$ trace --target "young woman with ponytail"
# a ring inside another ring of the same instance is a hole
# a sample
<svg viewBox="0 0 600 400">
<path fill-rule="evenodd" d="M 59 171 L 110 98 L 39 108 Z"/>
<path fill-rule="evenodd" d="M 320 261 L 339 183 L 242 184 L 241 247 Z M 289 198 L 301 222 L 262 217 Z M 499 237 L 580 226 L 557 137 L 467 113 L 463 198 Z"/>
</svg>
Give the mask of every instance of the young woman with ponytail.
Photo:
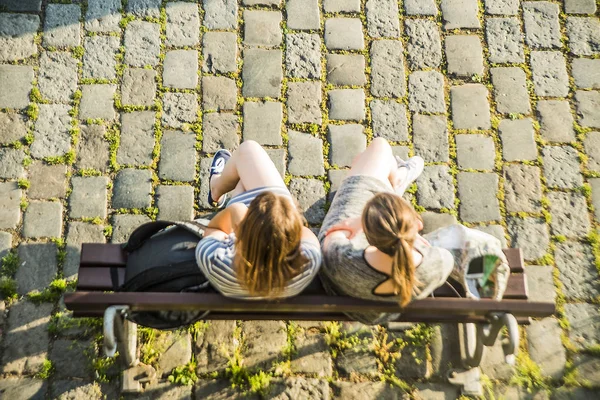
<svg viewBox="0 0 600 400">
<path fill-rule="evenodd" d="M 405 307 L 412 299 L 427 297 L 438 287 L 444 283 L 452 270 L 454 261 L 451 253 L 444 249 L 431 246 L 418 232 L 423 229 L 422 220 L 410 204 L 402 198 L 404 192 L 423 170 L 423 160 L 419 157 L 414 157 L 405 162 L 394 157 L 390 146 L 385 139 L 376 138 L 366 150 L 355 158 L 348 175 L 339 188 L 323 223 L 319 236 L 322 247 L 324 263 L 319 274 L 325 289 L 331 294 L 351 296 L 365 299 L 395 301 Z M 392 319 L 395 315 L 374 313 L 351 314 L 353 318 L 368 324 L 380 324 Z"/>
</svg>

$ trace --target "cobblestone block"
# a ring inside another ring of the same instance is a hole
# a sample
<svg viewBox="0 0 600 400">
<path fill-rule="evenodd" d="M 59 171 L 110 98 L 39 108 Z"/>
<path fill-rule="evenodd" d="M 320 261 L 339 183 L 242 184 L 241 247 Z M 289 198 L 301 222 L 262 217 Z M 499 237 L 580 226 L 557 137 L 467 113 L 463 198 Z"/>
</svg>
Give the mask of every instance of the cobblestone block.
<svg viewBox="0 0 600 400">
<path fill-rule="evenodd" d="M 439 67 L 442 60 L 442 49 L 440 37 L 437 25 L 434 21 L 419 19 L 407 19 L 405 22 L 406 35 L 408 36 L 407 52 L 409 67 L 414 70 L 429 68 L 435 68 Z"/>
<path fill-rule="evenodd" d="M 41 291 L 47 287 L 55 277 L 58 270 L 56 258 L 57 254 L 57 247 L 55 243 L 21 243 L 18 248 L 18 255 L 20 264 L 15 276 L 17 283 L 17 291 L 19 295 L 24 295 L 34 290 Z"/>
<path fill-rule="evenodd" d="M 505 190 L 505 201 L 507 212 L 540 212 L 542 194 L 541 183 L 541 173 L 539 167 L 516 164 L 512 164 L 504 166 Z"/>
<path fill-rule="evenodd" d="M 328 172 L 328 179 L 331 184 L 330 189 L 328 196 L 329 201 L 332 201 L 343 180 L 348 174 L 348 170 L 336 170 L 330 169 Z"/>
<path fill-rule="evenodd" d="M 508 217 L 508 230 L 511 237 L 511 247 L 522 249 L 524 259 L 529 260 L 536 260 L 541 258 L 546 255 L 548 247 L 550 243 L 550 236 L 548 227 L 543 220 L 539 218 L 529 217 L 522 219 L 514 217 Z"/>
<path fill-rule="evenodd" d="M 525 270 L 527 277 L 527 284 L 529 289 L 528 298 L 532 301 L 549 301 L 554 302 L 556 298 L 556 289 L 554 285 L 553 266 L 526 266 Z"/>
<path fill-rule="evenodd" d="M 83 78 L 108 79 L 112 79 L 116 78 L 116 67 L 117 63 L 115 57 L 119 50 L 120 42 L 119 37 L 109 36 L 93 36 L 84 38 L 84 44 L 85 52 L 83 58 Z M 71 57 L 72 63 L 77 61 Z"/>
<path fill-rule="evenodd" d="M 556 142 L 570 142 L 575 140 L 575 133 L 573 127 L 573 118 L 568 101 L 564 100 L 541 100 L 537 102 L 537 111 L 540 122 L 540 132 L 543 138 L 549 141 Z"/>
<path fill-rule="evenodd" d="M 365 95 L 363 90 L 359 89 L 337 89 L 328 91 L 329 101 L 329 118 L 336 120 L 348 120 L 359 121 L 365 119 L 366 115 L 365 106 Z"/>
<path fill-rule="evenodd" d="M 324 12 L 331 13 L 345 12 L 349 13 L 354 12 L 361 12 L 361 7 L 360 0 L 323 0 L 323 6 Z"/>
<path fill-rule="evenodd" d="M 542 154 L 544 169 L 544 175 L 546 179 L 548 187 L 562 189 L 573 189 L 583 185 L 583 181 L 579 164 L 577 151 L 571 147 L 553 146 L 547 146 L 542 149 Z"/>
<path fill-rule="evenodd" d="M 491 129 L 490 116 L 490 109 L 488 101 L 488 92 L 485 86 L 480 84 L 466 84 L 464 85 L 451 87 L 450 91 L 451 95 L 451 104 L 454 128 L 457 129 Z"/>
<path fill-rule="evenodd" d="M 0 232 L 0 259 L 1 259 L 8 254 L 12 247 L 12 240 L 13 242 L 12 234 L 8 232 Z M 3 322 L 3 318 L 0 322 L 0 323 Z"/>
<path fill-rule="evenodd" d="M 357 18 L 330 18 L 325 21 L 324 39 L 326 47 L 330 50 L 360 50 L 364 49 L 364 39 L 361 20 Z"/>
<path fill-rule="evenodd" d="M 578 378 L 582 380 L 586 380 L 590 382 L 597 382 L 600 378 L 600 358 L 595 357 L 585 354 L 577 354 L 573 360 L 573 365 L 575 368 Z"/>
<path fill-rule="evenodd" d="M 532 360 L 539 366 L 543 375 L 548 376 L 554 379 L 560 379 L 565 371 L 566 356 L 566 352 L 561 342 L 562 329 L 554 318 L 546 318 L 539 321 L 533 321 L 531 325 L 527 328 L 528 349 Z"/>
<path fill-rule="evenodd" d="M 533 49 L 550 48 L 558 48 L 562 47 L 561 40 L 561 36 L 559 22 L 559 5 L 544 1 L 523 2 L 523 17 L 526 43 Z"/>
<path fill-rule="evenodd" d="M 61 198 L 65 197 L 66 191 L 66 179 L 67 165 L 48 165 L 41 162 L 34 162 L 28 169 L 28 175 L 30 183 L 30 187 L 27 192 L 28 198 L 42 198 L 46 199 L 51 198 Z"/>
<path fill-rule="evenodd" d="M 87 10 L 85 20 L 85 30 L 93 32 L 119 32 L 120 30 L 119 23 L 121 19 L 121 14 L 119 11 L 122 6 L 120 0 L 89 0 L 87 4 Z"/>
<path fill-rule="evenodd" d="M 23 166 L 23 161 L 25 157 L 25 153 L 21 149 L 5 148 L 0 148 L 0 178 L 10 179 L 14 179 L 23 177 L 25 170 Z"/>
<path fill-rule="evenodd" d="M 405 105 L 392 100 L 374 100 L 370 103 L 373 133 L 375 137 L 383 137 L 391 141 L 398 142 L 408 140 L 408 127 L 406 107 Z"/>
<path fill-rule="evenodd" d="M 203 104 L 203 108 L 206 110 L 215 110 L 219 111 L 224 110 L 232 110 L 235 108 L 237 100 L 237 91 L 236 82 L 232 79 L 224 77 L 210 76 L 206 76 L 202 78 Z"/>
<path fill-rule="evenodd" d="M 532 51 L 530 59 L 532 70 L 532 75 L 535 93 L 540 96 L 564 97 L 568 94 L 569 88 L 568 76 L 564 57 L 560 52 L 540 51 Z"/>
<path fill-rule="evenodd" d="M 157 219 L 161 220 L 180 221 L 188 221 L 194 219 L 194 187 L 185 185 L 176 186 L 159 185 L 156 189 L 156 203 L 159 211 Z"/>
<path fill-rule="evenodd" d="M 5 11 L 30 12 L 41 12 L 41 6 L 42 0 L 30 0 L 26 1 L 18 0 L 0 0 L 0 6 L 3 6 Z"/>
<path fill-rule="evenodd" d="M 99 217 L 102 219 L 106 218 L 107 198 L 107 187 L 109 180 L 105 177 L 73 177 L 71 180 L 73 190 L 69 198 L 70 211 L 69 216 L 72 218 L 92 218 Z"/>
<path fill-rule="evenodd" d="M 121 89 L 122 96 L 121 101 L 123 105 L 129 105 L 150 106 L 154 104 L 156 89 L 156 83 L 155 79 L 156 75 L 156 71 L 152 70 L 133 68 L 127 68 L 123 74 L 123 79 Z"/>
<path fill-rule="evenodd" d="M 421 156 L 427 162 L 445 162 L 449 161 L 449 149 L 448 140 L 447 121 L 445 116 L 432 116 L 415 114 L 413 118 L 413 138 L 415 154 Z"/>
<path fill-rule="evenodd" d="M 435 400 L 459 398 L 459 395 L 457 387 L 449 384 L 431 383 L 416 383 L 416 390 L 413 394 L 416 400 L 424 400 L 428 399 Z"/>
<path fill-rule="evenodd" d="M 237 37 L 235 33 L 227 32 L 206 32 L 203 37 L 203 71 L 211 73 L 223 73 L 236 71 L 237 67 L 236 61 L 237 55 Z"/>
<path fill-rule="evenodd" d="M 362 125 L 354 124 L 349 124 L 345 125 L 328 125 L 328 140 L 331 145 L 329 154 L 331 164 L 343 167 L 349 167 L 354 157 L 366 149 L 366 137 L 364 134 L 364 129 Z"/>
<path fill-rule="evenodd" d="M 455 136 L 457 151 L 457 161 L 459 168 L 465 169 L 494 170 L 495 147 L 492 137 L 476 134 L 461 134 Z"/>
<path fill-rule="evenodd" d="M 580 88 L 596 89 L 600 89 L 600 60 L 596 59 L 576 58 L 572 60 L 572 67 L 571 72 L 575 82 L 575 85 Z"/>
<path fill-rule="evenodd" d="M 181 89 L 195 89 L 198 84 L 198 52 L 195 50 L 175 50 L 167 52 L 164 62 L 163 83 L 164 87 L 169 87 Z"/>
<path fill-rule="evenodd" d="M 505 68 L 491 68 L 490 71 L 493 85 L 497 111 L 504 114 L 514 113 L 527 114 L 531 112 L 529 97 L 526 85 L 526 77 L 525 73 L 521 68 L 515 67 L 507 67 Z"/>
<path fill-rule="evenodd" d="M 93 85 L 82 85 L 82 93 L 79 116 L 80 119 L 86 119 L 90 118 L 95 119 L 106 119 L 111 120 L 115 118 L 116 114 L 114 108 L 114 97 L 116 90 L 116 85 L 107 85 L 95 84 Z"/>
<path fill-rule="evenodd" d="M 444 23 L 444 30 L 450 30 L 460 28 L 480 28 L 481 26 L 478 16 L 478 5 L 477 0 L 441 0 L 441 6 L 442 16 Z"/>
<path fill-rule="evenodd" d="M 281 94 L 282 68 L 282 50 L 245 49 L 244 54 L 244 61 L 242 73 L 243 84 L 242 93 L 244 97 L 267 97 L 278 98 Z"/>
<path fill-rule="evenodd" d="M 535 133 L 533 127 L 532 119 L 513 120 L 505 119 L 500 121 L 498 128 L 502 142 L 502 151 L 504 160 L 509 161 L 514 161 L 535 160 L 538 156 L 537 147 L 535 141 Z"/>
<path fill-rule="evenodd" d="M 203 0 L 203 8 L 205 12 L 204 16 L 203 25 L 207 27 L 210 30 L 220 29 L 227 30 L 233 30 L 237 28 L 238 5 L 236 0 Z"/>
<path fill-rule="evenodd" d="M 575 97 L 577 104 L 578 119 L 580 124 L 585 127 L 589 127 L 600 128 L 600 92 L 596 91 L 580 91 L 582 90 L 576 92 Z"/>
<path fill-rule="evenodd" d="M 105 394 L 103 393 L 99 384 L 95 382 L 88 382 L 80 380 L 57 380 L 54 381 L 50 391 L 52 398 L 61 399 L 94 399 L 94 400 L 103 398 Z M 153 394 L 156 393 L 150 386 L 148 389 L 153 391 Z"/>
<path fill-rule="evenodd" d="M 520 63 L 525 62 L 523 44 L 523 35 L 521 31 L 520 23 L 518 18 L 486 18 L 486 36 L 489 52 L 488 60 L 492 63 Z"/>
<path fill-rule="evenodd" d="M 286 34 L 286 73 L 291 77 L 295 78 L 316 79 L 320 79 L 321 73 L 321 54 L 320 52 L 321 40 L 318 34 L 298 33 Z"/>
<path fill-rule="evenodd" d="M 325 204 L 325 192 L 322 181 L 315 179 L 311 179 L 293 178 L 290 183 L 289 188 L 292 195 L 298 201 L 300 208 L 309 224 L 320 224 L 325 216 L 324 206 Z"/>
<path fill-rule="evenodd" d="M 190 124 L 196 121 L 198 117 L 198 101 L 196 93 L 170 93 L 168 92 L 164 94 L 163 101 L 162 123 L 163 125 L 175 128 L 184 128 L 185 124 Z"/>
<path fill-rule="evenodd" d="M 280 145 L 283 143 L 281 134 L 281 130 L 283 115 L 283 111 L 282 104 L 278 102 L 245 102 L 243 106 L 243 114 L 244 118 L 243 131 L 243 140 L 254 140 L 263 145 Z"/>
<path fill-rule="evenodd" d="M 233 114 L 219 113 L 209 113 L 204 116 L 203 126 L 204 130 L 203 145 L 202 150 L 208 153 L 213 153 L 222 148 L 227 149 L 231 151 L 236 149 L 239 144 L 239 139 L 238 132 L 239 126 L 237 116 Z"/>
<path fill-rule="evenodd" d="M 600 54 L 600 21 L 594 17 L 568 17 L 565 25 L 569 43 L 570 52 L 575 55 L 582 56 L 590 56 Z"/>
<path fill-rule="evenodd" d="M 309 123 L 322 124 L 321 107 L 322 95 L 320 82 L 288 82 L 287 101 L 288 123 Z"/>
<path fill-rule="evenodd" d="M 483 173 L 461 172 L 457 176 L 458 184 L 458 195 L 461 201 L 460 206 L 460 215 L 462 220 L 466 222 L 483 222 L 501 220 L 498 200 L 496 196 L 498 188 L 498 175 L 491 173 Z"/>
<path fill-rule="evenodd" d="M 173 369 L 182 365 L 189 363 L 192 355 L 191 342 L 191 338 L 189 332 L 178 332 L 176 331 L 162 336 L 159 340 L 158 345 L 166 349 L 160 356 L 158 360 L 158 370 L 162 375 L 162 377 L 168 377 Z"/>
<path fill-rule="evenodd" d="M 438 11 L 434 0 L 404 0 L 404 9 L 407 15 L 429 15 L 433 16 L 437 15 Z"/>
<path fill-rule="evenodd" d="M 394 37 L 396 38 L 400 36 L 399 16 L 398 2 L 391 0 L 368 0 L 366 3 L 365 8 L 367 20 L 367 29 L 369 36 L 374 38 L 389 37 Z"/>
<path fill-rule="evenodd" d="M 501 342 L 497 340 L 495 344 L 484 351 L 483 358 L 480 367 L 482 373 L 493 379 L 508 381 L 514 374 L 515 367 L 507 363 L 506 364 L 503 348 Z"/>
<path fill-rule="evenodd" d="M 569 14 L 593 14 L 597 11 L 595 0 L 565 0 L 565 12 Z"/>
<path fill-rule="evenodd" d="M 166 45 L 171 46 L 195 46 L 199 44 L 199 39 L 200 21 L 198 13 L 198 5 L 194 4 L 190 4 L 183 2 L 177 2 L 173 3 L 167 3 L 166 8 L 167 21 L 166 28 Z"/>
<path fill-rule="evenodd" d="M 455 216 L 451 214 L 427 211 L 420 214 L 423 219 L 424 228 L 421 233 L 423 235 L 433 231 L 437 229 L 458 223 L 458 222 Z"/>
<path fill-rule="evenodd" d="M 259 368 L 264 369 L 269 369 L 273 363 L 279 361 L 282 356 L 282 351 L 287 342 L 287 334 L 285 325 L 283 321 L 248 321 L 243 324 L 242 330 L 245 339 L 244 364 L 251 369 Z M 269 338 L 269 341 L 264 340 L 265 336 Z"/>
<path fill-rule="evenodd" d="M 377 40 L 372 43 L 371 48 L 371 93 L 377 97 L 403 97 L 406 92 L 403 49 L 402 42 L 391 40 Z"/>
<path fill-rule="evenodd" d="M 159 62 L 160 44 L 160 24 L 141 21 L 131 21 L 125 30 L 124 43 L 126 49 L 125 54 L 125 63 L 132 66 L 139 67 L 143 67 L 146 65 L 156 66 Z"/>
<path fill-rule="evenodd" d="M 300 377 L 296 378 L 280 378 L 272 381 L 272 388 L 268 399 L 283 399 L 302 398 L 320 400 L 329 400 L 329 387 L 326 380 L 320 380 L 312 378 L 307 378 Z"/>
<path fill-rule="evenodd" d="M 566 297 L 570 299 L 579 299 L 591 301 L 600 295 L 600 284 L 594 261 L 594 256 L 590 245 L 577 242 L 566 242 L 557 244 L 555 255 L 556 266 L 560 272 L 560 280 L 563 284 L 563 292 Z"/>
<path fill-rule="evenodd" d="M 418 204 L 428 209 L 439 209 L 443 208 L 454 209 L 454 187 L 451 175 L 447 166 L 442 165 L 425 166 L 423 173 L 417 179 L 417 188 L 418 186 L 417 196 Z"/>
<path fill-rule="evenodd" d="M 71 118 L 69 114 L 70 107 L 66 105 L 48 105 L 44 104 L 39 106 L 39 112 L 34 131 L 34 141 L 30 147 L 31 156 L 38 158 L 54 156 L 62 156 L 70 149 L 71 139 L 69 132 L 71 125 Z"/>
<path fill-rule="evenodd" d="M 494 15 L 517 15 L 519 11 L 519 0 L 485 0 L 485 10 L 487 14 Z"/>
<path fill-rule="evenodd" d="M 228 380 L 200 380 L 193 390 L 197 398 L 209 400 L 228 399 L 240 400 L 248 398 L 254 400 L 258 399 L 258 396 L 252 397 L 248 397 L 235 389 L 232 386 Z M 168 386 L 172 388 L 172 385 Z"/>
<path fill-rule="evenodd" d="M 317 0 L 286 0 L 287 22 L 287 28 L 295 30 L 316 30 L 320 28 L 320 21 L 319 4 Z"/>
<path fill-rule="evenodd" d="M 409 87 L 409 109 L 414 112 L 420 112 L 443 113 L 446 111 L 446 107 L 444 97 L 444 76 L 440 73 L 436 71 L 417 71 L 410 74 L 408 83 Z"/>
<path fill-rule="evenodd" d="M 23 138 L 24 138 L 27 133 L 27 127 L 25 123 L 25 119 L 22 115 L 14 113 L 15 114 L 0 113 L 0 144 L 5 145 L 10 144 Z"/>
<path fill-rule="evenodd" d="M 588 156 L 587 168 L 594 171 L 600 172 L 600 132 L 589 132 L 585 137 L 584 141 L 584 145 L 585 151 Z"/>
<path fill-rule="evenodd" d="M 117 214 L 112 217 L 113 232 L 111 240 L 111 243 L 126 243 L 131 233 L 139 226 L 143 224 L 151 221 L 149 217 L 145 215 L 133 215 L 123 214 L 121 215 Z"/>
<path fill-rule="evenodd" d="M 282 41 L 282 32 L 280 27 L 282 19 L 281 13 L 278 11 L 244 10 L 244 44 L 248 45 L 269 46 L 279 46 Z"/>
<path fill-rule="evenodd" d="M 224 371 L 228 364 L 228 360 L 220 349 L 224 349 L 231 353 L 234 348 L 234 331 L 236 328 L 236 321 L 230 320 L 224 321 L 211 321 L 205 332 L 199 336 L 194 344 L 194 351 L 198 365 L 197 372 L 202 374 L 220 371 Z"/>
<path fill-rule="evenodd" d="M 80 27 L 79 22 L 81 15 L 81 10 L 79 4 L 48 4 L 45 11 L 45 18 L 43 39 L 43 43 L 45 47 L 52 46 L 61 47 L 78 46 L 80 43 Z"/>
<path fill-rule="evenodd" d="M 365 59 L 363 55 L 353 55 L 327 54 L 327 78 L 328 82 L 334 85 L 345 86 L 343 85 L 353 86 L 362 86 L 366 84 L 365 67 Z"/>
<path fill-rule="evenodd" d="M 289 137 L 288 152 L 289 161 L 288 162 L 288 170 L 290 174 L 299 176 L 318 175 L 323 175 L 325 172 L 324 168 L 322 144 L 322 140 L 309 134 L 290 130 L 288 132 Z"/>
<path fill-rule="evenodd" d="M 39 16 L 35 15 L 1 13 L 0 16 L 0 62 L 14 61 L 27 58 L 33 55 L 37 54 L 37 47 L 34 43 L 34 37 L 38 30 L 40 23 Z"/>
<path fill-rule="evenodd" d="M 44 380 L 33 378 L 22 377 L 18 378 L 10 378 L 0 379 L 0 393 L 1 393 L 8 398 L 15 400 L 41 400 L 45 399 L 45 394 L 47 391 L 47 384 Z M 15 2 L 15 4 L 22 4 L 22 1 L 10 0 Z M 4 4 L 4 2 L 0 2 L 0 4 Z M 23 5 L 30 4 L 28 2 Z"/>
<path fill-rule="evenodd" d="M 164 131 L 161 141 L 161 155 L 158 167 L 158 175 L 161 179 L 185 182 L 189 182 L 193 181 L 195 177 L 196 157 L 196 151 L 195 144 L 196 142 L 195 133 L 186 133 L 179 131 Z"/>
<path fill-rule="evenodd" d="M 243 0 L 243 4 L 247 6 L 261 5 L 274 6 L 280 6 L 281 4 L 281 0 Z"/>
<path fill-rule="evenodd" d="M 596 178 L 593 179 L 589 179 L 589 182 L 591 186 L 592 190 L 592 204 L 594 208 L 595 221 L 600 222 L 600 179 Z"/>
<path fill-rule="evenodd" d="M 62 231 L 62 204 L 58 202 L 31 202 L 28 206 L 26 212 L 24 213 L 23 236 L 29 238 L 60 238 Z"/>
<path fill-rule="evenodd" d="M 10 65 L 0 65 L 0 87 L 4 88 L 0 94 L 0 108 L 14 108 L 19 109 L 27 107 L 29 103 L 29 95 L 32 86 L 31 83 L 34 78 L 33 68 L 30 66 Z"/>
<path fill-rule="evenodd" d="M 122 165 L 148 166 L 152 164 L 153 159 L 152 154 L 154 147 L 154 135 L 155 113 L 150 111 L 138 111 L 140 112 L 124 113 L 121 114 L 121 127 L 120 144 L 117 153 L 117 162 Z"/>
<path fill-rule="evenodd" d="M 69 222 L 68 231 L 66 238 L 67 245 L 66 249 L 67 253 L 64 265 L 63 266 L 63 274 L 66 279 L 73 279 L 77 276 L 80 260 L 82 243 L 105 243 L 106 239 L 103 232 L 103 226 L 90 223 L 78 222 Z"/>
<path fill-rule="evenodd" d="M 377 375 L 378 371 L 377 366 L 377 358 L 372 350 L 371 346 L 362 344 L 341 352 L 336 359 L 336 365 L 340 375 L 348 376 L 356 374 L 367 375 L 372 377 Z"/>
<path fill-rule="evenodd" d="M 40 92 L 44 98 L 54 102 L 60 102 L 65 103 L 70 101 L 77 87 L 77 60 L 73 58 L 71 54 L 67 52 L 44 52 L 40 58 L 40 65 L 38 77 L 38 85 Z"/>
<path fill-rule="evenodd" d="M 200 180 L 200 185 L 199 195 L 197 199 L 198 204 L 202 208 L 209 209 L 213 209 L 212 205 L 208 203 L 207 199 L 209 188 L 209 171 L 212 160 L 212 158 L 202 158 L 200 161 Z"/>
<path fill-rule="evenodd" d="M 49 358 L 55 367 L 55 379 L 83 378 L 92 379 L 92 366 L 90 361 L 84 355 L 86 351 L 93 350 L 93 345 L 91 341 L 77 341 L 71 340 L 59 339 L 54 342 Z"/>
<path fill-rule="evenodd" d="M 334 397 L 332 398 L 335 399 L 368 400 L 377 398 L 382 399 L 404 399 L 405 394 L 398 388 L 383 382 L 351 382 L 335 381 L 331 383 Z"/>
<path fill-rule="evenodd" d="M 159 18 L 160 14 L 161 0 L 128 0 L 127 7 L 127 12 L 140 18 L 149 17 Z"/>
<path fill-rule="evenodd" d="M 8 319 L 8 327 L 3 335 L 4 352 L 2 360 L 2 372 L 6 374 L 10 373 L 25 374 L 35 374 L 41 369 L 43 362 L 46 358 L 48 350 L 48 335 L 47 330 L 53 306 L 52 304 L 43 304 L 36 306 L 24 300 L 12 305 Z"/>
<path fill-rule="evenodd" d="M 286 155 L 284 149 L 265 149 L 266 152 L 282 177 L 285 177 L 286 169 Z"/>
<path fill-rule="evenodd" d="M 17 182 L 0 182 L 0 229 L 15 229 L 19 223 L 21 218 L 20 207 L 20 202 L 22 194 L 22 190 L 18 189 Z"/>
<path fill-rule="evenodd" d="M 575 346 L 578 348 L 600 344 L 600 312 L 596 304 L 565 304 L 565 313 L 570 326 L 569 337 Z M 565 396 L 565 399 L 570 398 Z"/>
<path fill-rule="evenodd" d="M 105 131 L 105 127 L 102 125 L 85 125 L 81 127 L 81 131 L 76 154 L 76 165 L 78 169 L 94 169 L 102 172 L 106 172 L 109 160 L 109 143 L 104 139 Z"/>
<path fill-rule="evenodd" d="M 152 199 L 150 194 L 152 190 L 152 174 L 150 170 L 122 169 L 117 173 L 114 184 L 112 203 L 112 209 L 126 208 L 128 209 L 139 208 L 146 208 L 151 206 Z"/>
<path fill-rule="evenodd" d="M 324 377 L 331 376 L 333 371 L 333 364 L 328 346 L 323 335 L 318 333 L 313 332 L 314 329 L 303 329 L 301 333 L 295 337 L 295 344 L 296 352 L 292 357 L 290 366 L 293 373 L 297 373 L 315 375 L 319 377 Z"/>
<path fill-rule="evenodd" d="M 552 215 L 551 227 L 555 235 L 561 235 L 569 237 L 580 236 L 587 236 L 591 227 L 588 215 L 586 199 L 583 195 L 576 193 L 551 192 L 547 194 L 550 202 L 550 211 Z"/>
</svg>

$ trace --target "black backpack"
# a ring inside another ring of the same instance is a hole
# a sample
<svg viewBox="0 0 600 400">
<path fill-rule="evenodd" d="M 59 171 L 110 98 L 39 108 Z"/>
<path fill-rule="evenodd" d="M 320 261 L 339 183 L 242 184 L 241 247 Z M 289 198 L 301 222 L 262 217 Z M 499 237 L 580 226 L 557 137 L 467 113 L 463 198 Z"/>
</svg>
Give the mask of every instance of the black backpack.
<svg viewBox="0 0 600 400">
<path fill-rule="evenodd" d="M 114 291 L 135 292 L 214 292 L 208 281 L 198 267 L 195 256 L 196 246 L 203 236 L 208 220 L 198 220 L 182 222 L 160 221 L 151 222 L 141 225 L 131 234 L 127 243 L 123 245 L 123 249 L 128 253 L 124 284 L 116 287 Z M 129 312 L 126 318 L 139 325 L 159 329 L 174 329 L 191 324 L 205 317 L 209 311 L 200 310 L 196 311 L 157 311 Z M 116 276 L 112 278 L 114 285 Z"/>
</svg>

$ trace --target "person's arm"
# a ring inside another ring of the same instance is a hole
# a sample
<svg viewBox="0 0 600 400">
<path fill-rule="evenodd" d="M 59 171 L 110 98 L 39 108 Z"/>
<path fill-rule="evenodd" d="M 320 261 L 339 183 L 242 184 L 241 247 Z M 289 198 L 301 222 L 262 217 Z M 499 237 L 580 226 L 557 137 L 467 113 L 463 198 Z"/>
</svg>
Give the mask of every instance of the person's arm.
<svg viewBox="0 0 600 400">
<path fill-rule="evenodd" d="M 317 238 L 313 232 L 308 228 L 306 227 L 302 227 L 301 241 L 306 241 L 311 243 L 317 246 L 320 246 L 319 242 Z"/>
<path fill-rule="evenodd" d="M 214 237 L 220 240 L 222 240 L 228 235 L 233 232 L 234 228 L 239 224 L 244 217 L 247 211 L 247 207 L 245 205 L 237 203 L 226 208 L 217 214 L 211 220 L 208 225 L 208 227 L 205 231 L 204 237 Z"/>
</svg>

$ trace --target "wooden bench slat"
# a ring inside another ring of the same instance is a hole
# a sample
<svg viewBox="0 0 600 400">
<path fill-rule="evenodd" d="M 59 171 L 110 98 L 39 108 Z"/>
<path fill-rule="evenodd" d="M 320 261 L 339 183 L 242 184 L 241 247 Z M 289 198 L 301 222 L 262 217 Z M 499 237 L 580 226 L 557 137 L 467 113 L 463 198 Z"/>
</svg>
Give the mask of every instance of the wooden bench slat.
<svg viewBox="0 0 600 400">
<path fill-rule="evenodd" d="M 86 243 L 82 244 L 80 263 L 80 268 L 84 268 L 92 266 L 96 267 L 126 266 L 126 254 L 122 249 L 120 244 L 87 243 Z"/>
<path fill-rule="evenodd" d="M 524 270 L 524 263 L 521 249 L 517 248 L 509 248 L 505 249 L 502 249 L 507 259 L 508 263 L 510 267 L 511 273 L 522 273 Z"/>
<path fill-rule="evenodd" d="M 401 312 L 423 316 L 428 315 L 448 314 L 470 316 L 484 316 L 493 311 L 509 312 L 516 316 L 544 317 L 554 314 L 555 307 L 553 303 L 530 302 L 525 300 L 503 299 L 501 302 L 489 299 L 474 300 L 459 298 L 429 298 L 413 301 L 402 311 L 396 303 L 371 301 L 341 296 L 298 296 L 277 301 L 251 301 L 227 298 L 219 294 L 205 293 L 124 293 L 76 292 L 65 294 L 65 303 L 68 309 L 75 311 L 93 311 L 102 310 L 111 305 L 128 305 L 134 310 L 144 311 L 206 309 L 216 312 L 270 312 L 293 313 L 330 312 L 364 312 L 368 311 L 389 312 Z"/>
<path fill-rule="evenodd" d="M 104 266 L 101 267 L 89 266 L 86 268 L 79 270 L 77 286 L 77 290 L 92 291 L 113 291 L 113 286 L 111 278 L 111 269 Z M 119 285 L 123 284 L 125 280 L 125 268 L 117 268 L 117 273 L 119 280 Z"/>
</svg>

